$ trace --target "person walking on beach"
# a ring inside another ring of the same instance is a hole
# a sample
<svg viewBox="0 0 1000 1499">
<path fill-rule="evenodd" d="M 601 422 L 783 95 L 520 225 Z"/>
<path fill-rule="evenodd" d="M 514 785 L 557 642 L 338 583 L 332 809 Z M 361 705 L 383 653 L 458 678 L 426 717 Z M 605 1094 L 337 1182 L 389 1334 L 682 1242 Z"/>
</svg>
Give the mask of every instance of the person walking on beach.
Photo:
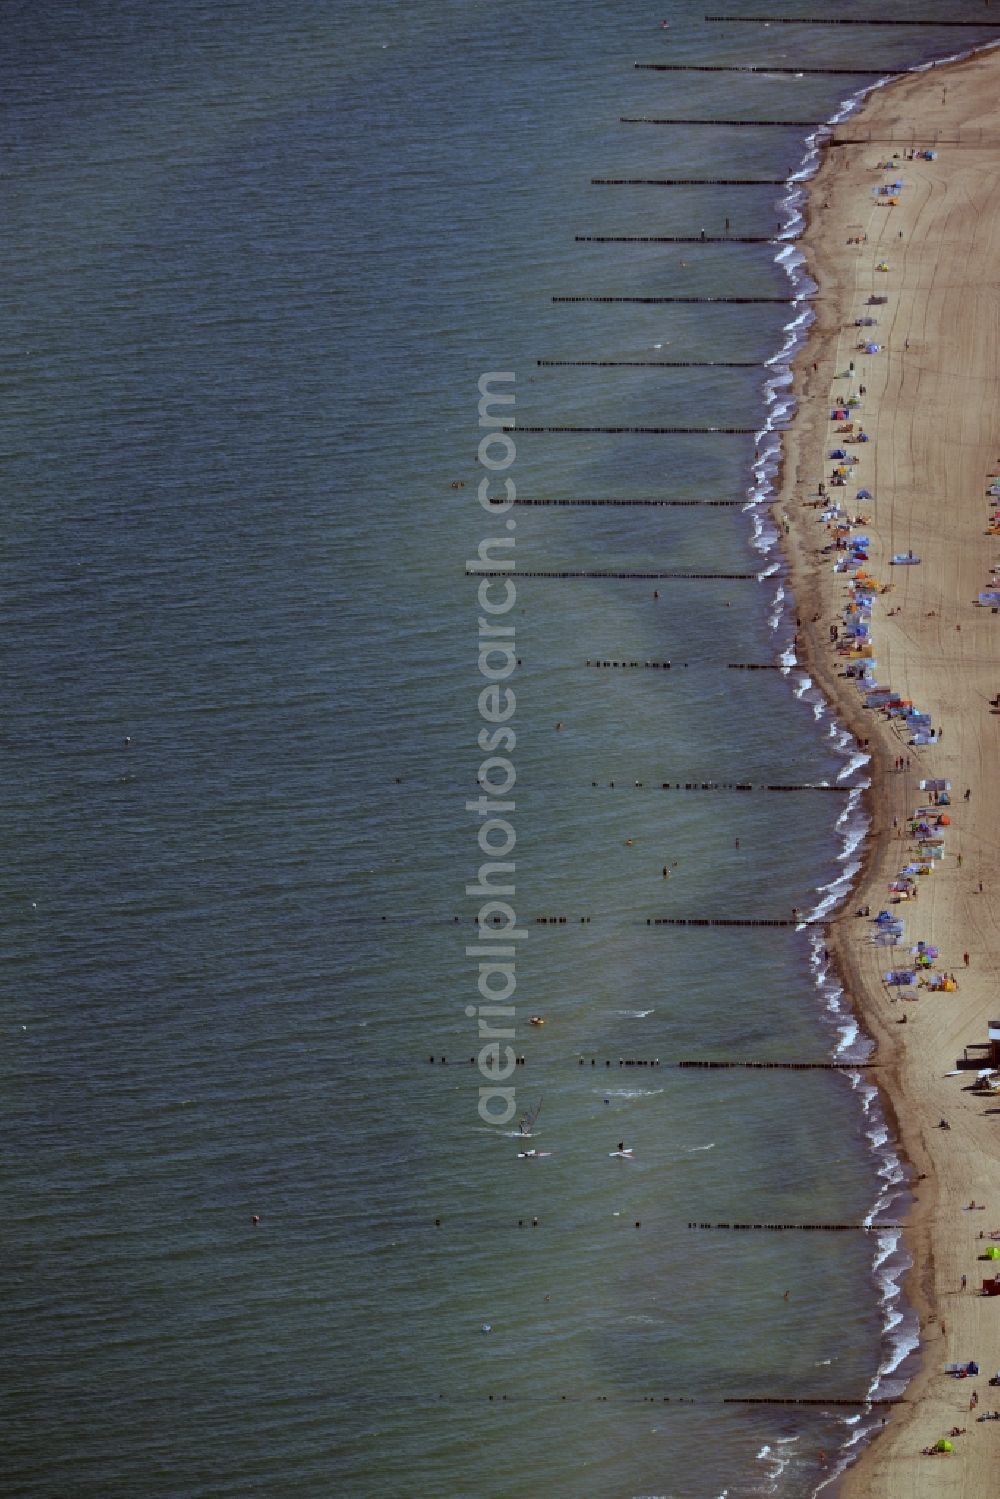
<svg viewBox="0 0 1000 1499">
<path fill-rule="evenodd" d="M 968 968 L 970 963 L 970 955 L 966 950 L 963 954 L 964 967 Z"/>
</svg>

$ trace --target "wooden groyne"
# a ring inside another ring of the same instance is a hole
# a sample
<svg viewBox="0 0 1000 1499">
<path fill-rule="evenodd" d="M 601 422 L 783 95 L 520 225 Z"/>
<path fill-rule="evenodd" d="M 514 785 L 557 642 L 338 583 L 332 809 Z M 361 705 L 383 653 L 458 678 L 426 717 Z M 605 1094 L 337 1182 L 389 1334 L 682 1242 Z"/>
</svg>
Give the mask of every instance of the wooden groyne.
<svg viewBox="0 0 1000 1499">
<path fill-rule="evenodd" d="M 511 504 L 523 506 L 606 507 L 741 507 L 747 502 L 740 499 L 700 499 L 696 500 L 657 498 L 571 498 L 567 499 L 517 496 Z M 508 503 L 502 496 L 495 500 L 491 499 L 490 503 L 505 509 Z"/>
<path fill-rule="evenodd" d="M 660 125 L 705 126 L 720 126 L 734 128 L 790 127 L 799 128 L 817 127 L 827 122 L 820 120 L 769 120 L 761 119 L 755 120 L 715 119 L 678 117 L 619 117 L 619 123 L 636 123 Z"/>
<path fill-rule="evenodd" d="M 905 19 L 881 17 L 834 17 L 800 16 L 795 17 L 772 15 L 764 16 L 706 15 L 703 19 L 709 23 L 813 25 L 924 27 L 937 27 L 991 29 L 1000 26 L 1000 22 L 989 20 L 972 21 L 968 20 Z"/>
<path fill-rule="evenodd" d="M 601 434 L 626 435 L 632 434 L 647 435 L 755 435 L 759 429 L 751 426 L 729 427 L 714 426 L 702 427 L 678 426 L 655 427 L 637 426 L 582 426 L 566 425 L 538 426 L 517 424 L 516 431 L 520 433 L 546 434 L 553 433 Z"/>
<path fill-rule="evenodd" d="M 699 72 L 735 72 L 755 74 L 769 74 L 819 76 L 852 76 L 875 77 L 885 74 L 894 75 L 915 71 L 911 68 L 890 69 L 874 67 L 864 68 L 814 68 L 760 64 L 687 64 L 637 63 L 633 64 L 636 70 Z"/>
<path fill-rule="evenodd" d="M 900 1230 L 903 1225 L 896 1223 L 880 1223 L 876 1224 L 852 1223 L 817 1224 L 811 1223 L 770 1223 L 688 1222 L 687 1227 L 693 1230 L 713 1230 L 735 1232 L 854 1232 L 873 1233 L 891 1230 Z"/>
<path fill-rule="evenodd" d="M 616 179 L 610 178 L 593 178 L 590 185 L 661 185 L 665 186 L 680 185 L 714 185 L 737 186 L 755 185 L 782 186 L 786 185 L 786 179 L 719 179 L 697 178 L 661 178 L 657 179 L 645 178 Z"/>
<path fill-rule="evenodd" d="M 674 1064 L 677 1068 L 694 1069 L 746 1069 L 750 1070 L 845 1071 L 869 1070 L 880 1065 L 873 1063 L 799 1062 L 738 1060 L 681 1060 Z"/>
<path fill-rule="evenodd" d="M 637 660 L 629 661 L 620 661 L 592 660 L 588 659 L 585 663 L 586 667 L 592 669 L 647 669 L 668 670 L 672 669 L 672 662 L 668 660 L 660 661 L 653 661 L 647 660 L 641 662 Z"/>
<path fill-rule="evenodd" d="M 907 1397 L 902 1396 L 890 1397 L 874 1397 L 862 1396 L 853 1398 L 831 1397 L 751 1396 L 753 1397 L 723 1397 L 723 1404 L 745 1404 L 795 1406 L 870 1408 L 888 1408 L 907 1403 Z"/>
<path fill-rule="evenodd" d="M 653 571 L 647 572 L 632 571 L 566 570 L 531 570 L 519 568 L 516 573 L 517 578 L 564 579 L 686 580 L 759 581 L 756 573 L 694 573 Z M 508 578 L 516 575 L 506 569 L 483 569 L 473 571 L 467 569 L 466 576 L 481 578 L 486 577 Z"/>
<path fill-rule="evenodd" d="M 644 368 L 663 368 L 667 369 L 698 368 L 752 369 L 764 367 L 759 361 L 714 361 L 580 360 L 536 359 L 536 366 L 541 367 Z M 585 300 L 577 298 L 555 298 L 552 300 Z M 502 499 L 497 502 L 506 505 L 507 501 Z"/>
<path fill-rule="evenodd" d="M 592 659 L 588 658 L 585 662 L 586 668 L 599 669 L 671 669 L 673 664 L 671 660 L 618 660 L 598 658 Z M 782 670 L 780 663 L 729 663 L 726 669 L 755 670 Z M 668 783 L 664 783 L 661 789 L 671 789 Z"/>
<path fill-rule="evenodd" d="M 475 1066 L 478 1062 L 478 1056 L 458 1059 L 450 1059 L 443 1055 L 437 1057 L 430 1055 L 427 1060 L 429 1065 L 448 1066 Z M 527 1061 L 526 1056 L 515 1056 L 516 1065 L 526 1065 Z"/>
<path fill-rule="evenodd" d="M 553 303 L 643 304 L 650 305 L 683 304 L 717 304 L 750 305 L 763 304 L 788 305 L 801 299 L 794 297 L 759 296 L 635 296 L 613 295 L 553 295 L 551 299 Z"/>
<path fill-rule="evenodd" d="M 708 927 L 791 929 L 806 926 L 825 927 L 828 923 L 822 920 L 811 920 L 803 918 L 761 918 L 663 917 L 650 917 L 645 920 L 646 927 L 663 927 L 710 928 Z"/>
<path fill-rule="evenodd" d="M 414 1394 L 398 1394 L 391 1397 L 394 1401 L 404 1403 L 410 1408 L 433 1408 L 447 1402 L 448 1406 L 493 1403 L 528 1408 L 533 1411 L 565 1403 L 588 1405 L 607 1403 L 617 1407 L 648 1404 L 703 1408 L 731 1404 L 750 1404 L 780 1406 L 806 1406 L 860 1409 L 890 1407 L 907 1403 L 906 1397 L 869 1397 L 711 1396 L 684 1396 L 655 1393 L 624 1394 L 618 1389 L 609 1394 L 592 1392 L 554 1395 L 541 1399 L 534 1393 L 526 1394 L 523 1390 L 510 1394 L 502 1392 L 472 1393 L 464 1389 L 461 1393 Z M 349 1401 L 370 1403 L 372 1397 L 363 1390 L 353 1390 L 349 1393 L 339 1392 L 334 1397 L 340 1404 Z M 518 1220 L 518 1227 L 540 1227 L 540 1218 L 533 1217 L 529 1220 Z M 435 1217 L 434 1226 L 441 1227 L 444 1220 Z M 383 1403 L 387 1397 L 377 1397 Z"/>
<path fill-rule="evenodd" d="M 637 1058 L 620 1058 L 616 1059 L 618 1067 L 659 1067 L 663 1065 L 660 1058 L 645 1059 Z M 602 1065 L 610 1068 L 613 1064 L 612 1059 L 603 1059 L 591 1057 L 588 1064 L 592 1067 Z M 578 1057 L 578 1066 L 584 1066 L 588 1063 L 584 1057 Z"/>
<path fill-rule="evenodd" d="M 725 792 L 733 791 L 740 792 L 762 791 L 767 792 L 835 792 L 845 794 L 858 788 L 849 785 L 822 783 L 718 783 L 710 781 L 702 783 L 659 783 L 659 790 L 673 790 Z"/>
<path fill-rule="evenodd" d="M 758 244 L 775 242 L 779 236 L 744 236 L 727 234 L 722 236 L 642 235 L 574 235 L 575 242 L 602 243 L 700 244 Z"/>
<path fill-rule="evenodd" d="M 576 1055 L 575 1060 L 577 1067 L 662 1068 L 698 1070 L 767 1070 L 829 1072 L 851 1072 L 876 1069 L 880 1063 L 841 1063 L 825 1061 L 809 1062 L 754 1060 L 664 1060 L 658 1057 L 649 1058 L 621 1057 L 615 1058 L 587 1057 Z M 429 1055 L 425 1064 L 439 1067 L 476 1066 L 479 1060 L 477 1055 L 459 1058 Z M 553 1059 L 565 1065 L 572 1065 L 573 1058 L 565 1056 Z M 516 1065 L 527 1065 L 527 1056 L 516 1056 Z M 553 1058 L 546 1058 L 546 1065 L 552 1065 Z"/>
</svg>

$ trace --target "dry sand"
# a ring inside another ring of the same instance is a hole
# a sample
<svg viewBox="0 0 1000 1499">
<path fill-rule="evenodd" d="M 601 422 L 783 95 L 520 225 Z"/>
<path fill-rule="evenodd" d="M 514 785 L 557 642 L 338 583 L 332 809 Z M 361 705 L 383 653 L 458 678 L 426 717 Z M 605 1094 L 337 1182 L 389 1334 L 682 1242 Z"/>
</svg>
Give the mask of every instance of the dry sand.
<svg viewBox="0 0 1000 1499">
<path fill-rule="evenodd" d="M 1000 1406 L 1000 1391 L 986 1382 L 1000 1367 L 1000 1301 L 976 1294 L 991 1266 L 977 1262 L 987 1242 L 977 1236 L 1000 1228 L 1000 1103 L 970 1093 L 974 1073 L 947 1077 L 967 1044 L 986 1041 L 987 1021 L 1000 1017 L 1000 927 L 997 893 L 1000 852 L 1000 717 L 990 701 L 1000 690 L 1000 616 L 974 602 L 1000 558 L 1000 536 L 988 536 L 987 478 L 1000 467 L 1000 52 L 896 82 L 874 93 L 861 114 L 837 130 L 835 141 L 872 135 L 871 143 L 832 144 L 811 192 L 810 225 L 803 241 L 819 289 L 815 332 L 797 370 L 800 412 L 786 438 L 783 482 L 775 511 L 788 519 L 803 654 L 814 677 L 873 754 L 872 830 L 865 873 L 830 934 L 850 994 L 876 1044 L 883 1094 L 918 1182 L 906 1239 L 915 1263 L 905 1290 L 920 1314 L 923 1363 L 885 1429 L 841 1482 L 844 1497 L 985 1496 L 996 1491 L 1000 1422 L 976 1423 L 976 1416 Z M 944 739 L 926 747 L 909 747 L 896 721 L 865 708 L 829 638 L 847 598 L 847 584 L 820 550 L 830 539 L 811 502 L 833 469 L 832 397 L 863 385 L 868 389 L 857 417 L 871 437 L 848 488 L 827 491 L 852 504 L 858 486 L 872 489 L 876 501 L 853 506 L 870 515 L 872 573 L 893 587 L 876 600 L 872 621 L 878 677 L 928 712 Z M 905 948 L 922 938 L 942 950 L 937 967 L 957 973 L 960 991 L 894 1001 L 880 978 L 894 955 L 870 943 L 871 925 L 853 914 L 866 901 L 874 914 L 888 903 L 887 887 L 913 845 L 895 830 L 927 799 L 916 786 L 921 777 L 949 777 L 953 790 L 945 860 L 919 882 L 919 899 L 891 908 L 905 919 Z M 876 315 L 879 355 L 861 354 L 856 316 Z M 920 1451 L 957 1426 L 968 1428 L 948 1457 L 924 1457 Z M 899 177 L 905 185 L 895 208 L 878 206 L 872 188 Z M 977 1360 L 981 1377 L 959 1381 L 942 1374 L 946 1361 Z M 937 161 L 903 159 L 904 148 L 936 145 Z M 890 556 L 911 549 L 924 560 L 918 567 L 892 567 Z M 892 152 L 896 142 L 898 170 L 876 169 Z M 865 307 L 871 293 L 889 297 L 885 307 Z M 898 755 L 910 755 L 910 771 L 893 769 Z M 854 381 L 837 376 L 855 361 Z M 965 1211 L 972 1198 L 987 1211 Z"/>
</svg>

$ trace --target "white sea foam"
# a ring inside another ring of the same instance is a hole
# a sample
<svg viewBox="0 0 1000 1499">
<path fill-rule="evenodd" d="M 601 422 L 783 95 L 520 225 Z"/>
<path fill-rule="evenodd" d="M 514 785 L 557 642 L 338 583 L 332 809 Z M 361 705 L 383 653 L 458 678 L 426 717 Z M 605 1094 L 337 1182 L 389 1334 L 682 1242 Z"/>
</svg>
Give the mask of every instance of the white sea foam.
<svg viewBox="0 0 1000 1499">
<path fill-rule="evenodd" d="M 817 170 L 822 146 L 834 128 L 857 111 L 869 93 L 892 81 L 889 76 L 846 97 L 829 122 L 806 136 L 804 160 L 790 176 L 780 205 L 784 220 L 775 259 L 791 280 L 796 311 L 785 327 L 782 347 L 765 362 L 769 372 L 765 387 L 767 419 L 757 438 L 753 477 L 744 509 L 753 515 L 753 545 L 770 563 L 758 576 L 762 578 L 780 570 L 768 558 L 780 539 L 776 525 L 767 522 L 781 454 L 779 433 L 794 415 L 795 403 L 790 391 L 791 366 L 815 317 L 808 301 L 817 288 L 803 268 L 804 258 L 794 241 L 804 224 L 805 183 Z M 898 1230 L 877 1229 L 878 1220 L 899 1197 L 906 1178 L 874 1088 L 860 1071 L 848 1074 L 859 1096 L 868 1141 L 877 1159 L 878 1195 L 865 1221 L 874 1230 L 877 1246 L 872 1264 L 883 1316 L 883 1354 L 868 1391 L 868 1399 L 901 1392 L 906 1382 L 891 1377 L 920 1341 L 915 1314 L 901 1307 L 901 1277 L 910 1264 Z M 871 1054 L 875 1044 L 862 1033 L 829 966 L 823 937 L 813 932 L 811 958 L 815 979 L 836 1037 L 832 1050 L 839 1060 L 862 1062 Z M 856 784 L 835 826 L 843 844 L 837 861 L 844 866 L 840 876 L 816 892 L 821 897 L 807 919 L 817 922 L 843 900 L 862 864 L 855 855 L 868 832 L 868 820 L 860 803 L 866 781 Z M 768 617 L 785 675 L 796 665 L 793 601 L 781 583 Z M 841 783 L 853 777 L 870 761 L 857 749 L 853 736 L 832 718 L 829 732 L 846 763 L 836 778 Z M 843 1424 L 851 1432 L 840 1460 L 814 1492 L 835 1481 L 849 1461 L 848 1454 L 875 1429 L 871 1416 L 844 1417 Z M 816 723 L 828 712 L 828 704 L 804 672 L 796 683 L 793 695 L 811 708 Z M 757 1460 L 770 1469 L 770 1490 L 775 1493 L 786 1464 L 767 1443 L 757 1452 Z M 951 61 L 1000 45 L 997 41 L 939 61 Z"/>
<path fill-rule="evenodd" d="M 773 1446 L 766 1442 L 756 1454 L 756 1459 L 768 1468 L 768 1492 L 773 1494 L 778 1491 L 782 1475 L 791 1461 L 791 1455 L 776 1451 L 775 1448 L 783 1445 L 781 1439 L 776 1439 Z"/>
<path fill-rule="evenodd" d="M 604 1098 L 617 1098 L 629 1100 L 647 1097 L 654 1097 L 664 1092 L 664 1089 L 644 1089 L 640 1088 L 632 1089 L 621 1088 L 617 1089 L 606 1088 L 608 1089 L 597 1089 L 591 1090 Z"/>
<path fill-rule="evenodd" d="M 866 752 L 860 750 L 852 754 L 848 762 L 838 774 L 837 779 L 841 781 L 852 775 L 859 769 L 870 762 L 870 755 Z"/>
</svg>

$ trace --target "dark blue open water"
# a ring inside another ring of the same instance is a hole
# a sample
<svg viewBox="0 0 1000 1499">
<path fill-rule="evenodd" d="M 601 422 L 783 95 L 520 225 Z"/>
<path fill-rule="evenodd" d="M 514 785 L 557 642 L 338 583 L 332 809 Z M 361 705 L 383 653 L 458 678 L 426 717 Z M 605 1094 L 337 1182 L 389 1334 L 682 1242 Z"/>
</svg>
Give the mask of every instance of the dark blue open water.
<svg viewBox="0 0 1000 1499">
<path fill-rule="evenodd" d="M 463 571 L 484 536 L 513 534 L 476 504 L 479 376 L 514 371 L 517 425 L 751 427 L 748 436 L 516 435 L 515 480 L 525 498 L 763 499 L 773 448 L 752 435 L 785 413 L 777 356 L 803 307 L 552 303 L 553 295 L 789 295 L 806 284 L 780 245 L 578 244 L 578 235 L 775 234 L 795 216 L 780 187 L 591 187 L 591 176 L 785 177 L 805 160 L 804 126 L 744 130 L 619 125 L 621 114 L 826 120 L 864 79 L 635 72 L 633 60 L 909 65 L 985 39 L 978 32 L 705 26 L 696 0 L 640 4 L 310 3 L 37 4 L 7 6 L 2 50 L 3 714 L 3 1030 L 5 1493 L 49 1499 L 340 1496 L 807 1496 L 828 1454 L 867 1426 L 857 1409 L 724 1404 L 736 1396 L 863 1397 L 890 1376 L 913 1337 L 896 1304 L 896 1235 L 697 1233 L 689 1221 L 828 1222 L 892 1216 L 901 1174 L 859 1073 L 681 1071 L 666 1064 L 690 1057 L 859 1060 L 865 1052 L 808 929 L 651 927 L 660 916 L 776 917 L 829 906 L 853 866 L 862 765 L 798 671 L 732 672 L 730 661 L 775 661 L 794 630 L 768 522 L 741 508 L 516 507 L 517 570 L 745 573 L 748 580 L 518 579 L 516 609 L 516 911 L 530 934 L 517 953 L 517 1109 L 543 1104 L 532 1143 L 551 1157 L 518 1162 L 516 1138 L 477 1115 L 474 942 L 479 718 L 475 584 Z M 752 370 L 541 368 L 536 359 L 750 360 Z M 662 782 L 838 783 L 838 793 L 663 792 Z M 587 660 L 672 660 L 671 671 L 588 669 Z M 626 1136 L 634 1161 L 607 1157 Z"/>
</svg>

